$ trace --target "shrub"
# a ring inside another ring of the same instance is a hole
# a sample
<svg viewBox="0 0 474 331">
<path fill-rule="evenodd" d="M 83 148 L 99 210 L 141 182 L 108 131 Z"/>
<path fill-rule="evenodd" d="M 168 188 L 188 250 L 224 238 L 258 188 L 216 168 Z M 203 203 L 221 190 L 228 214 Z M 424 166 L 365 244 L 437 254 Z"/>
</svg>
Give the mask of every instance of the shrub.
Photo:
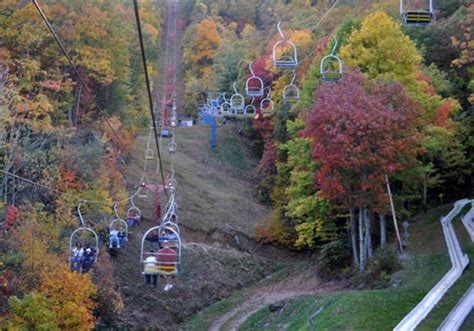
<svg viewBox="0 0 474 331">
<path fill-rule="evenodd" d="M 359 273 L 353 277 L 352 282 L 354 286 L 368 286 L 374 288 L 383 288 L 388 286 L 390 282 L 392 273 L 400 269 L 401 265 L 397 253 L 391 248 L 377 249 L 372 258 L 369 262 L 367 270 Z"/>
<path fill-rule="evenodd" d="M 317 260 L 318 262 L 318 266 L 322 275 L 328 277 L 333 277 L 339 274 L 351 264 L 351 249 L 348 240 L 341 239 L 337 239 L 322 246 Z"/>
</svg>

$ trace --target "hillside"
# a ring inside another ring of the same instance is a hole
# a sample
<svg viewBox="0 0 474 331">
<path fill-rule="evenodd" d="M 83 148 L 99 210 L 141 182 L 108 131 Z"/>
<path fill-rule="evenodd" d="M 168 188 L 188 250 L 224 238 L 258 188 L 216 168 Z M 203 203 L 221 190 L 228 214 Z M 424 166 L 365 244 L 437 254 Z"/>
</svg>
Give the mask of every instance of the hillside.
<svg viewBox="0 0 474 331">
<path fill-rule="evenodd" d="M 266 278 L 285 267 L 290 260 L 289 254 L 271 247 L 262 247 L 254 242 L 255 224 L 269 215 L 270 209 L 256 202 L 251 189 L 254 164 L 243 143 L 239 138 L 236 127 L 230 125 L 219 129 L 219 148 L 212 152 L 209 147 L 209 130 L 204 127 L 181 128 L 176 131 L 180 151 L 175 160 L 179 183 L 178 191 L 179 219 L 184 244 L 182 272 L 174 289 L 168 294 L 162 291 L 163 284 L 152 290 L 145 285 L 139 264 L 139 243 L 142 235 L 152 224 L 148 219 L 151 204 L 137 200 L 137 205 L 142 209 L 145 219 L 139 228 L 132 230 L 127 248 L 114 259 L 116 280 L 123 298 L 125 306 L 120 325 L 130 327 L 148 327 L 170 329 L 177 329 L 178 324 L 205 307 L 231 295 L 237 290 L 245 288 Z M 142 164 L 131 163 L 126 176 L 134 183 L 139 180 Z M 138 134 L 133 152 L 137 158 L 143 153 L 145 135 Z M 163 156 L 167 168 L 168 155 L 166 151 Z M 235 236 L 239 236 L 240 246 L 236 245 Z M 230 155 L 238 155 L 232 159 Z"/>
<path fill-rule="evenodd" d="M 339 291 L 325 294 L 300 293 L 299 297 L 290 299 L 282 298 L 285 308 L 283 312 L 271 313 L 268 306 L 277 302 L 259 301 L 260 311 L 255 309 L 241 318 L 234 319 L 227 315 L 213 317 L 225 320 L 231 328 L 225 327 L 221 330 L 233 329 L 246 330 L 264 329 L 269 330 L 307 330 L 310 320 L 317 329 L 326 330 L 346 330 L 350 329 L 363 330 L 391 330 L 450 268 L 450 264 L 440 225 L 438 221 L 440 216 L 448 213 L 452 206 L 447 205 L 417 216 L 410 228 L 410 239 L 404 258 L 404 269 L 391 277 L 390 285 L 387 289 Z M 432 330 L 437 328 L 462 295 L 474 281 L 474 273 L 471 266 L 448 293 L 428 317 L 420 326 L 418 330 Z M 455 223 L 455 228 L 465 252 L 472 257 L 474 253 L 474 248 L 458 218 Z M 198 330 L 205 316 L 211 314 L 215 308 L 211 306 L 185 324 L 186 328 Z M 463 325 L 462 330 L 472 330 L 474 323 L 474 316 L 472 312 Z M 226 309 L 233 311 L 244 308 L 247 303 L 235 302 Z"/>
</svg>

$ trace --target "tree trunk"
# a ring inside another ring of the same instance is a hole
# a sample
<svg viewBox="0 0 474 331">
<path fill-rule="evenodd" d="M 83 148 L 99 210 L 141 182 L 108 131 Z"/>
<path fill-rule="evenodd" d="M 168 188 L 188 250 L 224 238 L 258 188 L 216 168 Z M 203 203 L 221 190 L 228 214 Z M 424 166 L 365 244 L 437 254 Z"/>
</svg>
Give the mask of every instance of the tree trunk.
<svg viewBox="0 0 474 331">
<path fill-rule="evenodd" d="M 366 210 L 366 233 L 367 249 L 367 253 L 369 260 L 372 256 L 373 254 L 372 245 L 372 241 L 371 234 L 372 228 L 371 230 L 372 223 L 373 213 Z"/>
<path fill-rule="evenodd" d="M 351 232 L 352 250 L 354 262 L 357 267 L 359 267 L 359 262 L 357 246 L 356 229 L 356 221 L 354 211 L 354 209 L 352 205 L 352 201 L 349 201 L 350 224 L 351 228 Z"/>
<path fill-rule="evenodd" d="M 359 244 L 360 260 L 359 271 L 363 271 L 365 269 L 366 255 L 366 247 L 364 235 L 364 212 L 365 208 L 359 207 Z"/>
<path fill-rule="evenodd" d="M 380 230 L 380 246 L 383 250 L 385 248 L 386 244 L 386 227 L 385 216 L 384 214 L 380 214 L 379 216 Z"/>
<path fill-rule="evenodd" d="M 427 207 L 427 176 L 426 172 L 425 172 L 423 180 L 423 202 L 422 207 L 423 205 L 423 211 L 426 212 L 428 208 Z"/>
<path fill-rule="evenodd" d="M 79 87 L 75 110 L 73 116 L 73 122 L 75 127 L 77 127 L 78 123 L 79 113 L 81 100 L 82 92 L 82 86 L 80 83 Z"/>
</svg>

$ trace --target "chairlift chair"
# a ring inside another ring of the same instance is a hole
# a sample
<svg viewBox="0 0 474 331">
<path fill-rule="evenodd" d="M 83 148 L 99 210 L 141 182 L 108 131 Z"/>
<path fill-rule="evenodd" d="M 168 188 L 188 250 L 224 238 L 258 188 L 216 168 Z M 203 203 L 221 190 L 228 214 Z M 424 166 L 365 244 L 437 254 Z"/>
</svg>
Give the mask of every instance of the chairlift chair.
<svg viewBox="0 0 474 331">
<path fill-rule="evenodd" d="M 236 86 L 236 82 L 233 83 L 233 88 L 235 93 L 231 96 L 230 101 L 230 105 L 231 109 L 236 110 L 243 110 L 245 107 L 245 101 L 244 97 L 240 94 L 238 92 Z"/>
<path fill-rule="evenodd" d="M 250 97 L 260 97 L 264 95 L 264 85 L 263 81 L 260 77 L 256 76 L 253 70 L 252 63 L 250 63 L 249 66 L 250 71 L 252 75 L 246 80 L 246 95 Z"/>
<path fill-rule="evenodd" d="M 284 87 L 283 92 L 283 100 L 285 104 L 297 104 L 299 101 L 300 97 L 300 93 L 298 88 L 294 83 L 294 82 L 296 75 L 294 71 L 293 73 L 293 77 L 290 84 Z"/>
<path fill-rule="evenodd" d="M 176 262 L 161 262 L 157 261 L 156 266 L 152 267 L 158 275 L 174 275 L 178 274 L 178 269 L 180 264 L 181 258 L 182 243 L 180 237 L 176 230 L 169 226 L 160 225 L 151 228 L 146 232 L 142 238 L 141 244 L 140 257 L 140 263 L 144 269 L 145 266 L 146 258 L 150 256 L 159 256 L 160 255 L 159 251 L 155 252 L 152 245 L 149 245 L 149 248 L 145 247 L 146 240 L 152 233 L 157 231 L 159 236 L 164 231 L 169 234 L 173 234 L 175 238 L 176 246 L 171 248 L 176 252 Z"/>
<path fill-rule="evenodd" d="M 111 222 L 109 226 L 109 231 L 110 231 L 115 228 L 119 228 L 121 230 L 125 232 L 125 236 L 128 240 L 128 231 L 129 233 L 128 223 L 119 216 L 117 209 L 117 203 L 114 203 L 113 208 L 113 209 L 115 213 L 115 217 Z"/>
<path fill-rule="evenodd" d="M 172 228 L 174 229 L 176 233 L 180 234 L 180 229 L 178 224 L 174 222 L 170 221 L 167 221 L 163 223 L 163 226 Z"/>
<path fill-rule="evenodd" d="M 220 107 L 221 107 L 223 116 L 229 116 L 230 114 L 230 108 L 231 108 L 229 103 L 228 102 L 224 102 Z"/>
<path fill-rule="evenodd" d="M 266 116 L 270 116 L 274 114 L 274 104 L 271 98 L 271 90 L 269 87 L 269 92 L 266 97 L 267 98 L 262 99 L 260 103 L 260 111 L 262 115 Z"/>
<path fill-rule="evenodd" d="M 172 135 L 170 131 L 171 130 L 166 129 L 162 129 L 160 133 L 160 136 L 164 138 L 171 138 L 172 136 Z"/>
<path fill-rule="evenodd" d="M 286 39 L 281 29 L 281 22 L 279 22 L 277 26 L 280 35 L 282 40 L 276 42 L 273 47 L 272 58 L 274 66 L 278 68 L 288 69 L 292 70 L 295 69 L 298 64 L 297 48 L 294 43 Z"/>
<path fill-rule="evenodd" d="M 422 9 L 407 9 L 406 6 L 407 0 L 400 0 L 400 14 L 403 18 L 403 26 L 414 26 L 423 27 L 431 23 L 434 17 L 433 1 L 429 0 L 428 8 Z"/>
<path fill-rule="evenodd" d="M 341 79 L 343 75 L 343 64 L 341 59 L 336 55 L 334 53 L 337 48 L 338 42 L 336 37 L 334 37 L 335 43 L 333 48 L 330 54 L 322 58 L 320 65 L 320 72 L 322 80 L 331 82 L 335 82 Z"/>
<path fill-rule="evenodd" d="M 70 258 L 74 256 L 73 250 L 77 243 L 81 242 L 82 247 L 84 248 L 85 244 L 89 244 L 93 248 L 95 249 L 94 262 L 97 262 L 97 258 L 99 254 L 99 239 L 97 234 L 92 228 L 86 227 L 80 227 L 73 231 L 70 236 L 69 251 Z M 88 241 L 90 240 L 83 240 L 83 236 L 88 234 L 92 238 L 93 244 Z"/>
<path fill-rule="evenodd" d="M 148 191 L 143 188 L 139 188 L 137 195 L 138 198 L 146 201 L 147 200 L 150 198 L 149 193 Z M 143 183 L 148 181 L 146 177 L 148 176 L 142 176 L 145 177 L 141 179 L 142 184 Z M 133 199 L 132 201 L 132 205 L 135 206 L 133 202 Z"/>
<path fill-rule="evenodd" d="M 170 154 L 171 153 L 175 153 L 177 149 L 177 143 L 175 141 L 171 141 L 168 146 Z"/>
<path fill-rule="evenodd" d="M 252 104 L 250 104 L 246 106 L 245 111 L 245 115 L 248 117 L 254 117 L 256 113 L 256 107 Z"/>
<path fill-rule="evenodd" d="M 242 109 L 237 109 L 235 110 L 235 114 L 236 118 L 244 118 L 245 116 L 245 107 Z"/>
<path fill-rule="evenodd" d="M 88 235 L 93 237 L 94 245 L 90 247 L 95 249 L 94 262 L 96 262 L 99 254 L 99 238 L 96 232 L 92 228 L 86 227 L 85 222 L 82 215 L 81 208 L 82 202 L 80 202 L 77 207 L 77 210 L 81 226 L 72 232 L 70 236 L 69 247 L 69 254 L 72 259 L 74 256 L 73 250 L 77 243 L 77 242 L 81 241 L 81 245 L 84 246 L 84 244 L 91 244 L 88 239 L 86 243 L 83 236 Z"/>
<path fill-rule="evenodd" d="M 175 207 L 171 207 L 173 208 L 168 209 L 166 213 L 163 218 L 163 220 L 166 224 L 166 222 L 171 222 L 177 224 L 179 223 L 179 218 L 176 212 Z"/>
<path fill-rule="evenodd" d="M 109 226 L 109 230 L 111 230 L 115 227 L 116 229 L 117 227 L 125 232 L 126 238 L 128 238 L 128 225 L 126 221 L 120 218 L 116 218 L 112 220 Z"/>
<path fill-rule="evenodd" d="M 148 148 L 145 149 L 145 159 L 150 160 L 154 159 L 154 153 L 152 149 L 148 147 Z"/>
<path fill-rule="evenodd" d="M 173 113 L 171 117 L 171 119 L 170 123 L 172 127 L 177 127 L 177 123 L 178 123 L 177 117 L 175 113 Z"/>
<path fill-rule="evenodd" d="M 127 212 L 127 220 L 131 219 L 133 215 L 136 215 L 132 218 L 136 219 L 140 224 L 141 220 L 141 210 L 137 207 L 134 205 L 128 209 Z"/>
<path fill-rule="evenodd" d="M 176 189 L 177 185 L 177 180 L 174 178 L 170 178 L 169 180 L 168 178 L 167 185 L 168 187 L 172 187 Z"/>
</svg>

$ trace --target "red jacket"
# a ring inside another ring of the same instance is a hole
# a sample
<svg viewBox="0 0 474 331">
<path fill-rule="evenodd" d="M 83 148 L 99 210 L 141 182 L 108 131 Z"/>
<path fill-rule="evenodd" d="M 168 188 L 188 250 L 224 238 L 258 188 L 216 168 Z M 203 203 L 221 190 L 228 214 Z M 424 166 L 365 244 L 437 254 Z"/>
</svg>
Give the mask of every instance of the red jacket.
<svg viewBox="0 0 474 331">
<path fill-rule="evenodd" d="M 177 255 L 176 251 L 168 247 L 167 247 L 160 249 L 156 254 L 157 261 L 163 272 L 167 273 L 171 273 L 175 272 L 178 259 L 178 255 Z"/>
</svg>

